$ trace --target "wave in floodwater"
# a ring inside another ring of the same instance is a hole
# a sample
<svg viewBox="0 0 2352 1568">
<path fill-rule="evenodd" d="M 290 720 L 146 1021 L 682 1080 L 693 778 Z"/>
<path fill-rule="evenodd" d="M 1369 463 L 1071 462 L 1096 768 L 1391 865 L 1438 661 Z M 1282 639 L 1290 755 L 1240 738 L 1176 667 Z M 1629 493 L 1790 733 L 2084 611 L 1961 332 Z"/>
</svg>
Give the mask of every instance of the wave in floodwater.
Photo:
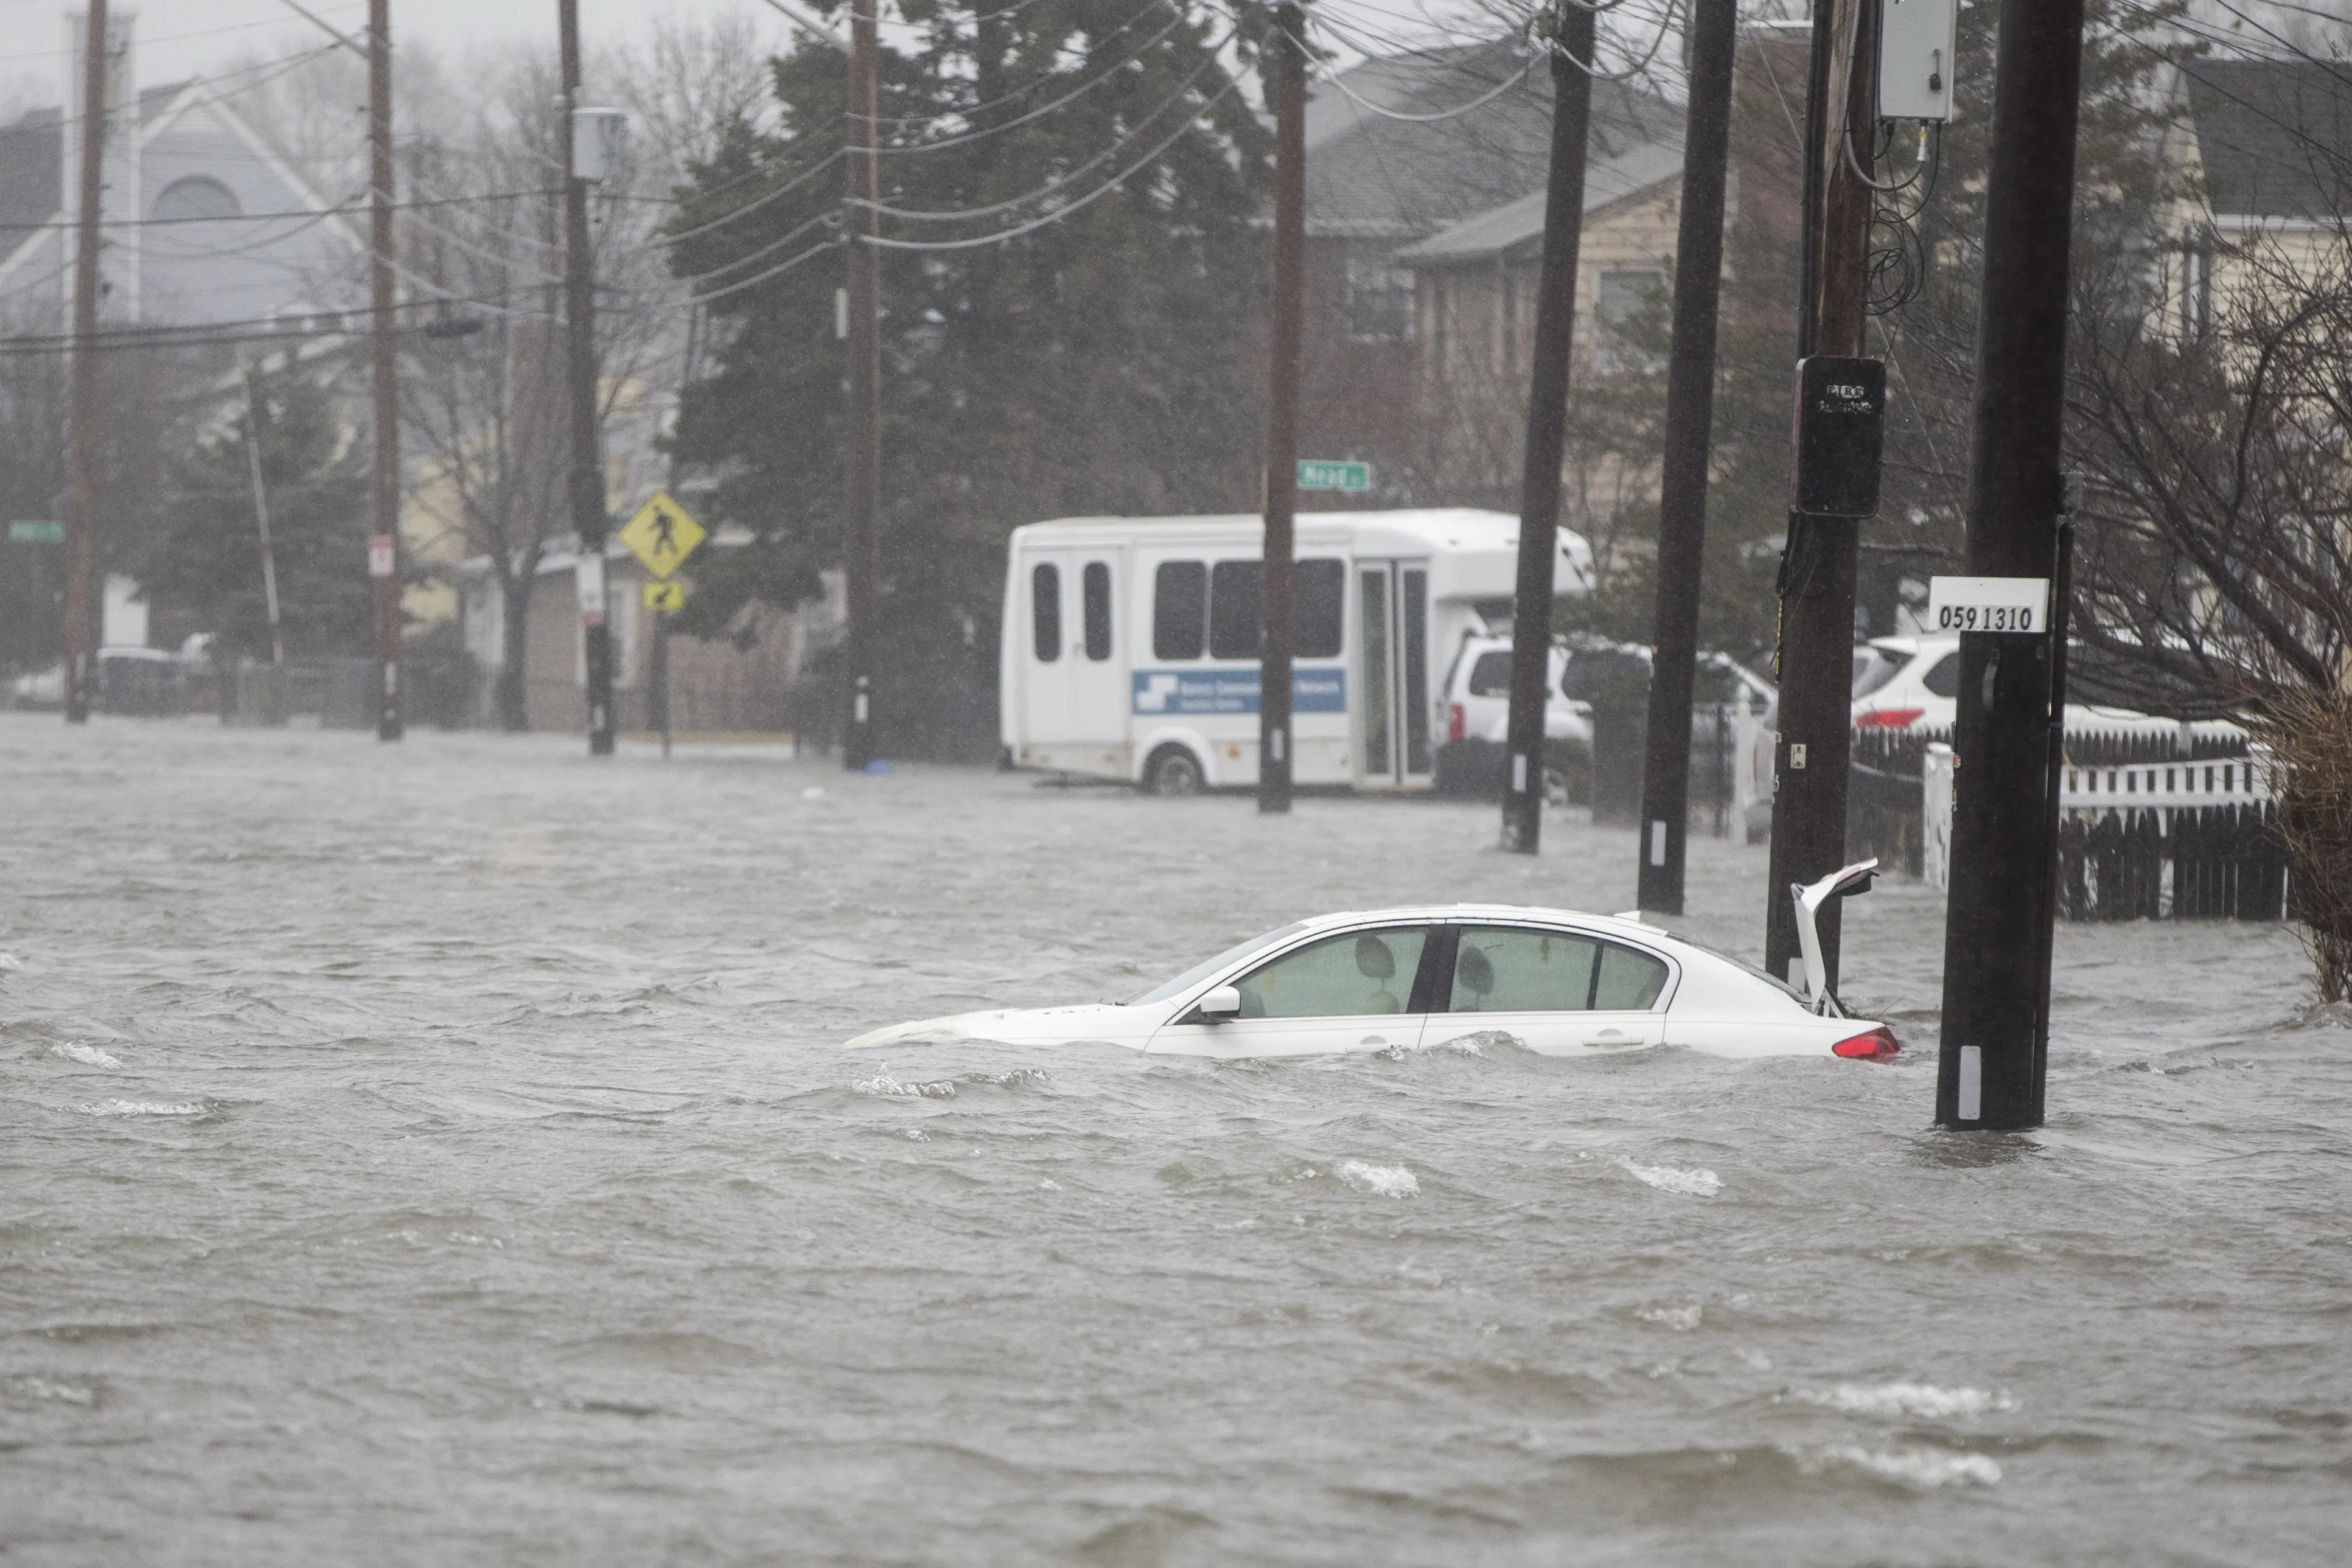
<svg viewBox="0 0 2352 1568">
<path fill-rule="evenodd" d="M 961 1011 L 1129 997 L 1250 934 L 1327 910 L 1460 899 L 1619 910 L 1631 900 L 1634 839 L 1553 816 L 1540 857 L 1499 854 L 1489 807 L 1310 798 L 1277 820 L 1238 800 L 1157 800 L 917 765 L 869 779 L 761 747 L 636 750 L 592 765 L 569 737 L 342 734 L 0 716 L 0 785 L 73 810 L 20 813 L 0 857 L 0 1552 L 39 1563 L 428 1561 L 1200 1563 L 2333 1563 L 2352 1459 L 2351 1017 L 2313 1006 L 2292 932 L 2229 923 L 2061 929 L 2047 1128 L 1957 1140 L 1929 1130 L 1942 934 L 1937 899 L 1897 880 L 1846 907 L 1848 998 L 1903 1038 L 1895 1062 L 1715 1061 L 1667 1051 L 1559 1062 L 1493 1040 L 1334 1060 L 1231 1063 L 959 1042 L 849 1053 L 842 1042 L 877 1025 Z M 1688 930 L 1751 951 L 1765 899 L 1763 850 L 1695 837 Z"/>
</svg>

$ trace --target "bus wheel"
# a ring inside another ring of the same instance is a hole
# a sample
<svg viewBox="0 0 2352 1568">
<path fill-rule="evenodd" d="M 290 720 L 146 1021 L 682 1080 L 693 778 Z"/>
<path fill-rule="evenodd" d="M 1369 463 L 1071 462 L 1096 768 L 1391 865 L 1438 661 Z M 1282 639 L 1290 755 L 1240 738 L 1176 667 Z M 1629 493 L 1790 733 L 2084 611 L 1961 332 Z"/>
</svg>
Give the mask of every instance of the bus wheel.
<svg viewBox="0 0 2352 1568">
<path fill-rule="evenodd" d="M 1168 745 L 1154 752 L 1147 763 L 1142 782 L 1146 792 L 1171 797 L 1187 797 L 1201 794 L 1205 781 L 1202 766 L 1188 748 L 1176 745 Z"/>
</svg>

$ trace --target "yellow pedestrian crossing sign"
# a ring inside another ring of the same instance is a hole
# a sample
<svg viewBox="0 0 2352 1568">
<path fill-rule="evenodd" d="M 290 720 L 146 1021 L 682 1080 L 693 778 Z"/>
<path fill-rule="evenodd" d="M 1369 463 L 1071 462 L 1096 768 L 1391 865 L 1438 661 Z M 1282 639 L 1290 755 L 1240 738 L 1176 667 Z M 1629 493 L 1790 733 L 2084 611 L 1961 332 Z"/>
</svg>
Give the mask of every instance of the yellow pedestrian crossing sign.
<svg viewBox="0 0 2352 1568">
<path fill-rule="evenodd" d="M 686 595 L 684 583 L 673 580 L 655 580 L 641 584 L 644 608 L 650 611 L 676 612 L 682 610 Z"/>
<path fill-rule="evenodd" d="M 707 531 L 666 492 L 656 492 L 619 531 L 619 538 L 657 578 L 667 578 L 707 537 Z"/>
</svg>

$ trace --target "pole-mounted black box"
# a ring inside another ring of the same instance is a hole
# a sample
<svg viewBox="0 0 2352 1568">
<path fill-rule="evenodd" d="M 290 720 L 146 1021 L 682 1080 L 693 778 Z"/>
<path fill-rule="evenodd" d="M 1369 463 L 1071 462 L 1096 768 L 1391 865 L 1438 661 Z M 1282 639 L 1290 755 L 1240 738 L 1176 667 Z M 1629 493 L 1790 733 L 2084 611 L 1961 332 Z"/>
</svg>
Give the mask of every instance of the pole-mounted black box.
<svg viewBox="0 0 2352 1568">
<path fill-rule="evenodd" d="M 1848 517 L 1872 517 L 1878 511 L 1885 393 L 1885 364 L 1874 359 L 1814 355 L 1799 362 L 1794 425 L 1793 509 L 1807 515 Z"/>
</svg>

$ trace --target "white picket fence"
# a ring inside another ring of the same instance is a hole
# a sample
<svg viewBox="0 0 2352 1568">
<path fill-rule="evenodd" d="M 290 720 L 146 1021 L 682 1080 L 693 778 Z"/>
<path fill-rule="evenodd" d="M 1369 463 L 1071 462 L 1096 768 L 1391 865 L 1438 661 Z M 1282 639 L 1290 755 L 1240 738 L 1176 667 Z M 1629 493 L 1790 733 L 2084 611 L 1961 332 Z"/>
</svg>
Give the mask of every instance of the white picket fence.
<svg viewBox="0 0 2352 1568">
<path fill-rule="evenodd" d="M 2061 815 L 2096 818 L 2117 811 L 2184 810 L 2260 804 L 2274 798 L 2270 770 L 2257 750 L 2251 758 L 2140 763 L 2097 768 L 2068 767 L 2062 771 L 2060 800 Z M 1941 742 L 1929 744 L 1923 771 L 1923 876 L 1930 885 L 1948 886 L 1956 762 L 1951 747 Z"/>
</svg>

